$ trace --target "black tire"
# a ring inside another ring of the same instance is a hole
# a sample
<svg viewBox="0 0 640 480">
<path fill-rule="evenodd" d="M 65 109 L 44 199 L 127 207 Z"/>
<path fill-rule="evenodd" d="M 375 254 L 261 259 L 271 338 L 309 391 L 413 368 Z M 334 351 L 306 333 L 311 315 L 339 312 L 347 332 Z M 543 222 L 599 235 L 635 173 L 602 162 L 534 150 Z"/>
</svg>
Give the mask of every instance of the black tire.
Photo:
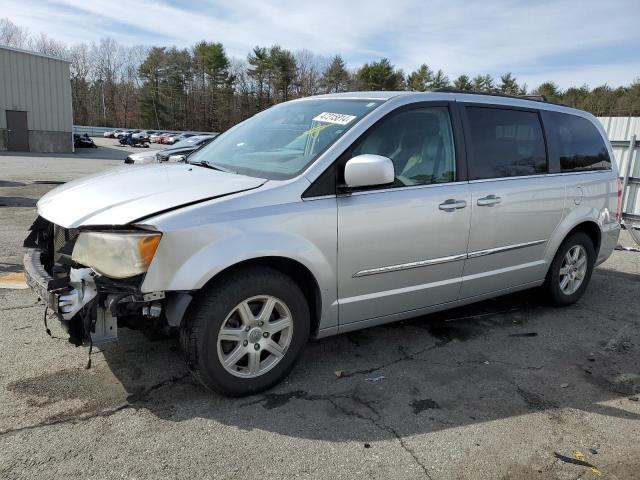
<svg viewBox="0 0 640 480">
<path fill-rule="evenodd" d="M 180 340 L 187 365 L 193 376 L 208 389 L 227 396 L 243 396 L 257 393 L 266 390 L 281 381 L 290 373 L 308 340 L 310 329 L 310 315 L 307 300 L 298 285 L 289 277 L 276 270 L 266 267 L 253 267 L 234 272 L 208 285 L 199 292 L 189 309 L 180 330 Z M 245 300 L 260 295 L 269 295 L 277 298 L 284 302 L 291 313 L 293 324 L 291 340 L 285 354 L 270 370 L 254 378 L 240 378 L 227 371 L 221 362 L 218 353 L 218 334 L 225 320 L 235 307 Z"/>
<path fill-rule="evenodd" d="M 574 303 L 581 298 L 587 287 L 593 271 L 596 254 L 594 246 L 590 237 L 585 232 L 576 232 L 564 240 L 557 252 L 550 266 L 545 283 L 545 288 L 549 299 L 552 304 L 559 307 L 567 306 Z M 565 256 L 569 250 L 578 245 L 582 246 L 585 250 L 587 255 L 586 270 L 583 280 L 578 289 L 570 295 L 565 294 L 560 287 L 560 270 Z"/>
</svg>

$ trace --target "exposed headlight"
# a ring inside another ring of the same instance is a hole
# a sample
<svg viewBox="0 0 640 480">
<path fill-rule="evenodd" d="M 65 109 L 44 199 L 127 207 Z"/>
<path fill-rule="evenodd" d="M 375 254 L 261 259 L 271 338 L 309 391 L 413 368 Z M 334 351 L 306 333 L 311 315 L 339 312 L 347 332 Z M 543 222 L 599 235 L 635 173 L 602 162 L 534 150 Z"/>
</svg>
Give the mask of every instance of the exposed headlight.
<svg viewBox="0 0 640 480">
<path fill-rule="evenodd" d="M 146 272 L 154 256 L 161 238 L 161 233 L 125 232 L 121 233 L 103 232 L 81 232 L 77 239 L 72 254 L 73 260 L 83 265 L 90 267 L 98 273 L 105 276 L 118 279 L 131 277 Z"/>
</svg>

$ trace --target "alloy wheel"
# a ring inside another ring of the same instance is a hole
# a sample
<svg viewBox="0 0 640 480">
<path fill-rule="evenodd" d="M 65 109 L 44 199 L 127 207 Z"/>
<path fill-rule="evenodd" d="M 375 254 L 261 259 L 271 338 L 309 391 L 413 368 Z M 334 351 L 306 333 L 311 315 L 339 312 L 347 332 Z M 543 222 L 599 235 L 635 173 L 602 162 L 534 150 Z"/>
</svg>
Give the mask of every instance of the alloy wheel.
<svg viewBox="0 0 640 480">
<path fill-rule="evenodd" d="M 573 294 L 579 289 L 583 282 L 587 271 L 587 253 L 585 248 L 581 245 L 575 245 L 568 250 L 563 259 L 559 272 L 559 285 L 562 293 L 568 296 Z"/>
<path fill-rule="evenodd" d="M 218 358 L 227 372 L 237 377 L 254 378 L 264 374 L 273 368 L 285 355 L 291 343 L 293 332 L 293 320 L 290 310 L 282 300 L 269 295 L 262 295 L 249 298 L 238 304 L 228 315 L 222 325 L 218 334 L 217 345 Z"/>
</svg>

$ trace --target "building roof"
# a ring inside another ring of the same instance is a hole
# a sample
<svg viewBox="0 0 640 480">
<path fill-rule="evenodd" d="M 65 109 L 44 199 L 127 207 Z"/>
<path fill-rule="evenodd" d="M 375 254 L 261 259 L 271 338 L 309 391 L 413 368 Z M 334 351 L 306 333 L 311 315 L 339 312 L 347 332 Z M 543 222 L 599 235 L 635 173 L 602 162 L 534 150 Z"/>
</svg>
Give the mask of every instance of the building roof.
<svg viewBox="0 0 640 480">
<path fill-rule="evenodd" d="M 47 55 L 32 51 L 16 48 L 3 45 L 0 45 L 0 49 L 5 50 L 36 56 L 58 61 L 66 63 L 71 63 L 69 60 L 58 57 Z"/>
</svg>

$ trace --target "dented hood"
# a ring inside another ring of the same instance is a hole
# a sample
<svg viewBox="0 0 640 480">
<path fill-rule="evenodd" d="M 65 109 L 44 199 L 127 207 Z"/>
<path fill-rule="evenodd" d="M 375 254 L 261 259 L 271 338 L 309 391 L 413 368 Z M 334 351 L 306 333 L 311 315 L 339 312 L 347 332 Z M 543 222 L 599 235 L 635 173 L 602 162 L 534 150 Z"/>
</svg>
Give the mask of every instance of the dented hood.
<svg viewBox="0 0 640 480">
<path fill-rule="evenodd" d="M 264 184 L 267 180 L 223 172 L 194 165 L 182 164 L 158 164 L 120 167 L 70 182 L 47 193 L 38 203 L 38 214 L 56 224 L 66 228 L 76 228 L 81 226 L 124 225 L 159 212 L 189 204 L 256 188 Z"/>
</svg>

